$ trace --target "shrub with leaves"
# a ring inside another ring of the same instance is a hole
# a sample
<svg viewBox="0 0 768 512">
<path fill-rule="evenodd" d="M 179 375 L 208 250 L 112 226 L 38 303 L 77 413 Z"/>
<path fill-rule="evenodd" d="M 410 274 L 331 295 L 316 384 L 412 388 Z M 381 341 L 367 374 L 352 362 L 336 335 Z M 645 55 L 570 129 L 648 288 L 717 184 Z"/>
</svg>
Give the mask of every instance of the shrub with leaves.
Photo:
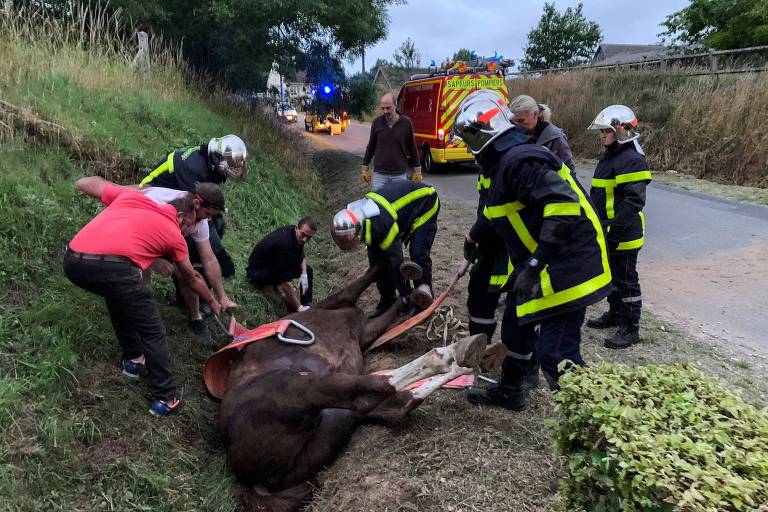
<svg viewBox="0 0 768 512">
<path fill-rule="evenodd" d="M 768 412 L 758 410 L 724 389 L 719 383 L 687 365 L 630 367 L 621 365 L 602 364 L 569 372 L 561 379 L 561 390 L 557 395 L 558 418 L 555 423 L 554 435 L 558 451 L 567 457 L 568 474 L 561 491 L 567 510 L 620 511 L 768 511 Z"/>
</svg>

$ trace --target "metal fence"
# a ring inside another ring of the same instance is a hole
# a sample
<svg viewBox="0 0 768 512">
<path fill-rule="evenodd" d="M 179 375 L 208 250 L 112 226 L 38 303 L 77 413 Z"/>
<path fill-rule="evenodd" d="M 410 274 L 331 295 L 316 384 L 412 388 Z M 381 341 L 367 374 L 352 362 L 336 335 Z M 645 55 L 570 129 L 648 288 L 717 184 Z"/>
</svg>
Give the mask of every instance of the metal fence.
<svg viewBox="0 0 768 512">
<path fill-rule="evenodd" d="M 759 73 L 768 71 L 768 45 L 747 48 L 678 55 L 667 55 L 630 62 L 606 64 L 599 64 L 579 66 L 510 72 L 505 74 L 505 78 L 526 77 L 532 77 L 550 74 L 557 74 L 576 71 L 624 70 L 651 71 L 692 76 L 709 75 L 714 76 L 728 74 Z"/>
</svg>

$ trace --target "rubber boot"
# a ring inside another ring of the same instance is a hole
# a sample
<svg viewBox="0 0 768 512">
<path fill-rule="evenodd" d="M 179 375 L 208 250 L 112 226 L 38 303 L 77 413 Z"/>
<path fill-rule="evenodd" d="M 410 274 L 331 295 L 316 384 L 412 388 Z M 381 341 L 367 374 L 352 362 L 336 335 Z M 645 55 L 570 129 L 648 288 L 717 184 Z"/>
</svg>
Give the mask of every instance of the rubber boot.
<svg viewBox="0 0 768 512">
<path fill-rule="evenodd" d="M 467 398 L 470 404 L 491 407 L 500 407 L 514 411 L 521 411 L 525 409 L 529 392 L 528 388 L 524 387 L 522 380 L 514 384 L 510 384 L 500 383 L 483 389 L 479 388 L 469 388 L 467 392 Z"/>
<path fill-rule="evenodd" d="M 619 319 L 612 313 L 608 311 L 596 318 L 588 320 L 586 323 L 587 327 L 598 329 L 604 329 L 612 327 L 615 327 L 620 325 Z"/>
<path fill-rule="evenodd" d="M 630 347 L 632 345 L 640 342 L 639 331 L 639 325 L 622 325 L 613 336 L 605 340 L 604 345 L 606 348 L 617 349 L 622 349 Z"/>
</svg>

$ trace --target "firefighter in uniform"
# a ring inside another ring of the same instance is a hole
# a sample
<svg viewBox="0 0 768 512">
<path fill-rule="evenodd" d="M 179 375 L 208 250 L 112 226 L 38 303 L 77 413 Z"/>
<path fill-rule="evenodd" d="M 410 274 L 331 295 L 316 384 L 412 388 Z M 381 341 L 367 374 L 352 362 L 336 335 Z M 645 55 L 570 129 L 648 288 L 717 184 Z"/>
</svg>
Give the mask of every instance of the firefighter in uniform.
<svg viewBox="0 0 768 512">
<path fill-rule="evenodd" d="M 157 164 L 154 168 L 140 183 L 139 187 L 153 186 L 195 193 L 197 183 L 208 182 L 218 184 L 225 182 L 227 178 L 240 179 L 245 175 L 247 156 L 247 149 L 243 140 L 233 134 L 221 137 L 213 138 L 206 144 L 173 151 Z M 234 262 L 224 247 L 221 240 L 224 233 L 224 220 L 220 214 L 209 220 L 209 241 L 219 267 L 215 275 L 207 276 L 203 270 L 202 260 L 197 250 L 197 245 L 190 237 L 186 237 L 192 265 L 209 281 L 229 277 L 235 273 Z M 206 341 L 210 340 L 210 334 L 204 322 L 200 322 L 201 317 L 199 307 L 192 304 L 191 318 L 196 336 Z M 177 292 L 177 300 L 181 305 L 185 302 L 179 291 L 177 278 L 173 276 Z"/>
<path fill-rule="evenodd" d="M 588 129 L 601 130 L 600 138 L 605 150 L 594 172 L 590 196 L 606 231 L 610 265 L 613 277 L 613 290 L 608 298 L 609 311 L 598 317 L 587 322 L 588 327 L 599 328 L 619 327 L 617 332 L 603 343 L 606 347 L 616 349 L 626 348 L 640 341 L 639 332 L 642 298 L 638 275 L 636 267 L 638 254 L 644 243 L 645 221 L 642 211 L 646 201 L 646 187 L 653 177 L 638 141 L 639 134 L 633 131 L 638 122 L 632 110 L 622 105 L 614 105 L 606 108 L 599 113 Z"/>
<path fill-rule="evenodd" d="M 433 301 L 432 282 L 432 263 L 430 253 L 437 230 L 437 220 L 440 207 L 439 199 L 434 187 L 420 182 L 396 181 L 385 185 L 376 192 L 369 192 L 364 199 L 353 202 L 334 216 L 332 232 L 333 239 L 342 250 L 352 250 L 361 240 L 368 248 L 368 256 L 371 267 L 379 263 L 382 267 L 377 279 L 377 287 L 380 293 L 380 301 L 370 319 L 384 313 L 397 300 L 396 291 L 403 298 L 413 302 L 416 307 L 424 309 Z M 402 245 L 409 245 L 411 262 L 404 262 Z M 415 290 L 409 285 L 412 278 Z"/>
<path fill-rule="evenodd" d="M 504 242 L 514 268 L 512 293 L 507 294 L 501 337 L 508 350 L 498 385 L 484 389 L 473 388 L 468 391 L 468 399 L 472 404 L 498 406 L 518 411 L 525 408 L 529 390 L 524 382 L 531 369 L 531 361 L 536 351 L 543 371 L 552 388 L 556 390 L 560 363 L 567 360 L 576 365 L 585 365 L 580 353 L 581 329 L 587 306 L 605 298 L 610 293 L 611 277 L 603 231 L 600 221 L 581 187 L 572 178 L 569 168 L 551 152 L 535 144 L 525 129 L 511 123 L 512 116 L 504 99 L 498 94 L 479 91 L 468 95 L 459 107 L 453 133 L 465 142 L 491 181 L 482 216 L 491 222 L 494 230 Z"/>
</svg>

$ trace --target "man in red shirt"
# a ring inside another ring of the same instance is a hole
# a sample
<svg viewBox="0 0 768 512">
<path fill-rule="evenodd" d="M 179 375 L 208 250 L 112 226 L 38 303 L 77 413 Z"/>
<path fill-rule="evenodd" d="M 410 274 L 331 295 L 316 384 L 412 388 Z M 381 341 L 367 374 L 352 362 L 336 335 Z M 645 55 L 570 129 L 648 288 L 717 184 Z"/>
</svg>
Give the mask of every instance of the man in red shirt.
<svg viewBox="0 0 768 512">
<path fill-rule="evenodd" d="M 78 190 L 101 200 L 107 207 L 78 232 L 70 242 L 64 260 L 64 273 L 76 286 L 101 296 L 105 299 L 111 321 L 123 353 L 121 363 L 123 374 L 136 379 L 146 368 L 150 393 L 154 400 L 149 412 L 155 416 L 165 416 L 177 410 L 181 402 L 171 375 L 170 355 L 162 320 L 142 276 L 157 258 L 164 257 L 176 263 L 180 277 L 209 304 L 214 313 L 219 313 L 221 306 L 211 293 L 202 277 L 193 268 L 189 260 L 187 245 L 181 233 L 196 221 L 192 196 L 182 197 L 167 204 L 158 204 L 132 188 L 115 185 L 106 181 L 83 178 L 76 183 Z"/>
</svg>

